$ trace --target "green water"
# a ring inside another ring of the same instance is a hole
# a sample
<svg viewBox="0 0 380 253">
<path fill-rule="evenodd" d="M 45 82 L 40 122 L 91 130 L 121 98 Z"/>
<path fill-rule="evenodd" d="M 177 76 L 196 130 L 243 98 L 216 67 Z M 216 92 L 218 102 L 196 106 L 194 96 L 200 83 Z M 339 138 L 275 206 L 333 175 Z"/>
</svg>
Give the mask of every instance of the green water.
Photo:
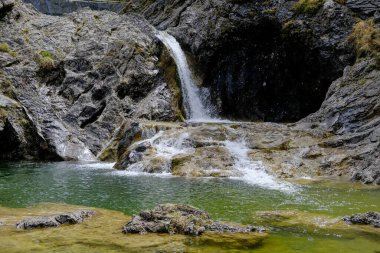
<svg viewBox="0 0 380 253">
<path fill-rule="evenodd" d="M 255 216 L 257 211 L 290 211 L 304 215 L 306 220 L 313 215 L 319 215 L 332 218 L 350 214 L 371 211 L 380 211 L 380 188 L 327 180 L 317 182 L 305 180 L 301 183 L 295 181 L 297 191 L 291 192 L 285 192 L 260 188 L 237 179 L 193 178 L 172 177 L 166 176 L 128 175 L 122 172 L 116 172 L 100 164 L 62 163 L 14 163 L 0 164 L 0 206 L 7 207 L 28 207 L 43 202 L 62 203 L 102 208 L 116 210 L 130 215 L 138 212 L 142 209 L 151 208 L 160 203 L 183 203 L 190 204 L 208 211 L 214 219 L 244 223 L 257 222 Z M 342 227 L 325 229 L 303 224 L 299 220 L 294 225 L 275 223 L 261 224 L 270 227 L 269 237 L 260 247 L 255 248 L 254 252 L 362 252 L 380 252 L 380 232 L 373 231 L 342 229 Z M 201 247 L 198 252 L 203 252 Z M 250 252 L 248 248 L 244 251 Z"/>
</svg>

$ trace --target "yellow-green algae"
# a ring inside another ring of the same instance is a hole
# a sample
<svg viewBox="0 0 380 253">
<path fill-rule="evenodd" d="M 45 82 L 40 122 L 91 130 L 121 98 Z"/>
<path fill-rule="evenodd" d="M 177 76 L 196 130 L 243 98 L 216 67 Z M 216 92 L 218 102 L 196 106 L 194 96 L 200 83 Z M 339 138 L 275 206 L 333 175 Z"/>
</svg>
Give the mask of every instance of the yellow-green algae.
<svg viewBox="0 0 380 253">
<path fill-rule="evenodd" d="M 12 208 L 0 207 L 0 219 L 5 225 L 0 227 L 0 243 L 2 251 L 7 253 L 26 252 L 68 252 L 72 253 L 79 252 L 201 252 L 229 252 L 229 250 L 237 250 L 253 248 L 260 244 L 267 235 L 264 233 L 248 233 L 224 234 L 206 233 L 199 237 L 179 235 L 157 234 L 150 233 L 142 235 L 138 234 L 123 234 L 121 228 L 131 217 L 120 212 L 97 208 L 90 208 L 86 207 L 62 204 L 44 203 L 28 208 Z M 90 209 L 97 213 L 92 217 L 87 219 L 82 223 L 74 225 L 61 225 L 60 227 L 25 230 L 16 229 L 14 224 L 26 218 L 57 214 L 70 211 Z"/>
<path fill-rule="evenodd" d="M 184 252 L 258 252 L 264 253 L 311 252 L 373 253 L 380 250 L 380 239 L 377 230 L 370 226 L 347 225 L 339 221 L 341 216 L 372 211 L 380 212 L 380 186 L 363 185 L 333 178 L 321 177 L 310 179 L 291 180 L 300 190 L 289 193 L 256 187 L 237 180 L 225 179 L 209 179 L 174 177 L 128 176 L 111 169 L 99 168 L 100 164 L 87 164 L 70 162 L 54 163 L 25 163 L 0 164 L 0 205 L 11 207 L 21 207 L 26 209 L 1 208 L 0 220 L 8 224 L 13 224 L 27 216 L 54 214 L 70 211 L 68 206 L 59 204 L 55 210 L 44 206 L 26 207 L 43 202 L 63 202 L 73 204 L 118 210 L 122 213 L 101 209 L 93 209 L 99 214 L 87 220 L 82 224 L 63 226 L 56 228 L 26 231 L 18 230 L 11 226 L 0 226 L 0 244 L 9 248 L 1 248 L 0 252 Z M 149 209 L 159 204 L 167 202 L 189 204 L 208 211 L 213 219 L 246 224 L 263 225 L 269 228 L 269 234 L 260 239 L 244 234 L 234 238 L 232 243 L 227 235 L 206 235 L 198 238 L 194 237 L 161 235 L 126 235 L 121 233 L 121 228 L 131 218 L 123 213 L 131 215 L 145 209 Z M 75 205 L 73 210 L 86 208 Z M 272 221 L 271 216 L 277 217 L 278 221 Z M 15 249 L 9 246 L 13 242 Z M 207 237 L 213 237 L 212 242 Z"/>
</svg>

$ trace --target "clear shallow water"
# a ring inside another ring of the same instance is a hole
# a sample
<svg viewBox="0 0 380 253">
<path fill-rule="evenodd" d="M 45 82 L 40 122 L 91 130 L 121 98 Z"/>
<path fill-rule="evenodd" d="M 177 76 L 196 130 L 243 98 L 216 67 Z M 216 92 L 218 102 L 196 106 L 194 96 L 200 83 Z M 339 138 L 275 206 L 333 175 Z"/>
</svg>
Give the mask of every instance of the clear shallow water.
<svg viewBox="0 0 380 253">
<path fill-rule="evenodd" d="M 0 206 L 9 207 L 28 207 L 43 202 L 63 203 L 103 208 L 115 210 L 130 214 L 138 213 L 141 209 L 151 208 L 158 204 L 167 202 L 190 204 L 208 211 L 214 219 L 245 223 L 251 222 L 256 211 L 292 210 L 336 217 L 360 212 L 373 211 L 380 211 L 380 188 L 332 181 L 315 182 L 306 180 L 297 186 L 297 191 L 291 192 L 261 188 L 239 180 L 207 178 L 192 178 L 172 177 L 168 175 L 155 176 L 113 171 L 110 164 L 90 164 L 62 162 L 60 163 L 16 163 L 0 164 Z M 362 248 L 361 252 L 375 252 L 380 249 L 380 236 L 371 234 L 357 234 L 350 232 L 343 234 L 329 233 L 325 231 L 317 232 L 299 224 L 295 227 L 279 226 L 273 225 L 272 231 L 264 246 L 254 252 L 328 252 L 323 250 L 334 250 L 338 252 L 357 252 L 358 248 Z"/>
</svg>

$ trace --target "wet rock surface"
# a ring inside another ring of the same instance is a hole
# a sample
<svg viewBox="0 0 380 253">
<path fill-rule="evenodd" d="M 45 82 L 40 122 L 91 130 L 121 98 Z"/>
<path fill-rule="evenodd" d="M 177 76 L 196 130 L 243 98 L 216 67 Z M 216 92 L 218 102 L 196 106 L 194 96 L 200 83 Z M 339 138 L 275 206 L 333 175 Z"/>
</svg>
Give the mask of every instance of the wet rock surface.
<svg viewBox="0 0 380 253">
<path fill-rule="evenodd" d="M 253 123 L 227 123 L 223 124 L 203 123 L 186 124 L 182 123 L 136 122 L 133 128 L 119 132 L 121 137 L 133 132 L 133 140 L 129 146 L 116 146 L 117 152 L 117 161 L 115 168 L 138 172 L 159 173 L 165 172 L 180 176 L 199 177 L 205 176 L 218 177 L 243 176 L 251 170 L 263 171 L 276 177 L 287 178 L 326 176 L 342 176 L 369 184 L 379 184 L 379 177 L 376 165 L 378 161 L 378 155 L 379 140 L 372 138 L 377 128 L 369 128 L 367 134 L 360 134 L 353 132 L 342 134 L 334 134 L 333 130 L 326 131 L 324 124 L 319 125 L 306 120 L 297 124 Z M 140 129 L 134 133 L 131 129 Z M 358 159 L 359 154 L 362 158 Z M 311 124 L 315 124 L 314 128 Z"/>
<path fill-rule="evenodd" d="M 258 231 L 256 228 L 249 226 L 245 227 L 226 224 L 212 220 L 207 212 L 188 205 L 168 204 L 162 204 L 151 210 L 143 211 L 138 215 L 133 216 L 131 221 L 126 224 L 123 228 L 123 233 L 138 233 L 142 234 L 147 233 L 158 233 L 181 234 L 198 236 L 205 232 L 228 233 L 245 233 Z"/>
<path fill-rule="evenodd" d="M 366 212 L 368 213 L 360 214 L 356 214 L 349 216 L 344 216 L 342 220 L 349 224 L 367 225 L 371 225 L 375 227 L 376 228 L 380 228 L 380 213 L 376 212 Z"/>
<path fill-rule="evenodd" d="M 57 227 L 63 224 L 73 224 L 82 223 L 85 219 L 94 215 L 95 213 L 94 211 L 84 210 L 80 211 L 77 211 L 50 216 L 45 216 L 27 219 L 20 222 L 15 225 L 19 229 L 33 229 L 38 228 Z"/>
</svg>

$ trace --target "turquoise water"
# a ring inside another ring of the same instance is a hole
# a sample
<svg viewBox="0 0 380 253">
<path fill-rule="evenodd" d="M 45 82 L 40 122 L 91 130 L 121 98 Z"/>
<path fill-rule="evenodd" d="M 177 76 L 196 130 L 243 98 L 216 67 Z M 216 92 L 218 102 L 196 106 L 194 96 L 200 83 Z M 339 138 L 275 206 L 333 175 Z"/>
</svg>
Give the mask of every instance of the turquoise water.
<svg viewBox="0 0 380 253">
<path fill-rule="evenodd" d="M 256 211 L 279 211 L 284 210 L 298 212 L 306 212 L 312 214 L 326 215 L 333 218 L 355 213 L 370 211 L 380 211 L 380 187 L 366 186 L 338 181 L 324 180 L 320 182 L 307 180 L 292 183 L 296 185 L 296 192 L 286 192 L 261 188 L 236 179 L 206 178 L 193 178 L 173 177 L 165 175 L 157 176 L 125 173 L 124 171 L 114 171 L 109 164 L 92 164 L 69 162 L 58 163 L 12 163 L 0 164 L 0 206 L 7 207 L 28 207 L 43 202 L 62 203 L 96 207 L 120 211 L 130 215 L 137 213 L 142 209 L 151 208 L 161 203 L 186 203 L 207 210 L 214 219 L 244 223 L 253 222 Z M 323 232 L 315 232 L 307 226 L 297 225 L 293 226 L 272 224 L 269 238 L 266 245 L 272 245 L 260 248 L 258 252 L 327 252 L 322 250 L 333 250 L 343 247 L 344 251 L 336 252 L 357 252 L 358 248 L 364 248 L 362 252 L 375 252 L 380 249 L 379 234 L 356 234 L 351 232 L 340 237 Z"/>
</svg>

